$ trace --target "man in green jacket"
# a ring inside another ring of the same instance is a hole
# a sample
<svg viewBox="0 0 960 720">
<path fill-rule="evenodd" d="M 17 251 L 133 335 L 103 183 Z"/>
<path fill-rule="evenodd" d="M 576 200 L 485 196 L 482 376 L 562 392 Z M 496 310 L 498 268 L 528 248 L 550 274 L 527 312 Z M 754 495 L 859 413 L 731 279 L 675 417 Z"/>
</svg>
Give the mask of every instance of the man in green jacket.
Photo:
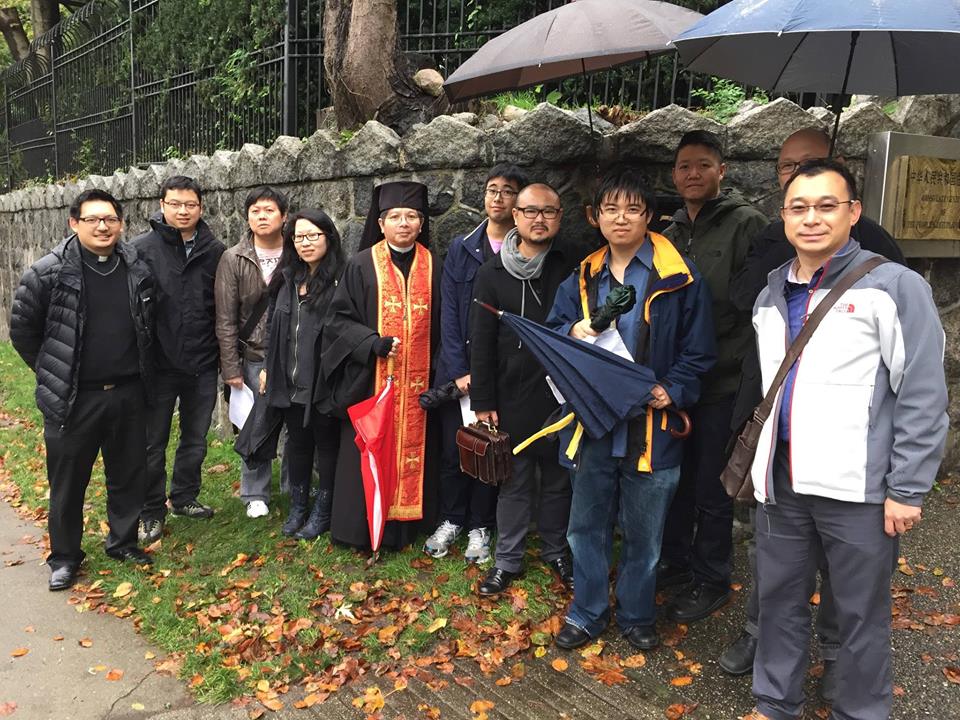
<svg viewBox="0 0 960 720">
<path fill-rule="evenodd" d="M 719 138 L 709 131 L 697 130 L 684 134 L 677 148 L 672 175 L 677 192 L 685 202 L 664 234 L 697 265 L 711 293 L 718 358 L 715 367 L 703 377 L 700 401 L 689 411 L 693 422 L 693 434 L 685 446 L 680 482 L 666 522 L 658 574 L 658 587 L 684 586 L 667 609 L 668 617 L 678 622 L 690 623 L 708 616 L 729 600 L 732 547 L 733 504 L 718 479 L 724 466 L 735 395 L 738 387 L 742 361 L 753 338 L 750 313 L 738 311 L 729 300 L 729 282 L 743 264 L 752 239 L 767 225 L 767 218 L 733 191 L 719 188 L 726 170 Z"/>
</svg>

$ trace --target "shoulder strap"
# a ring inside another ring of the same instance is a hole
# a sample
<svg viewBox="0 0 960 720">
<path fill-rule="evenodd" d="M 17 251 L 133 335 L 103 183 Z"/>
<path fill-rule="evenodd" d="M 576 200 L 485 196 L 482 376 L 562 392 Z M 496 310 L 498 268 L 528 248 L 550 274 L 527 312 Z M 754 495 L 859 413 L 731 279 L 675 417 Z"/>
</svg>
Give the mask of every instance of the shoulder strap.
<svg viewBox="0 0 960 720">
<path fill-rule="evenodd" d="M 245 344 L 249 339 L 266 310 L 269 303 L 269 293 L 265 289 L 247 320 L 239 331 L 238 337 L 238 341 Z"/>
<path fill-rule="evenodd" d="M 878 266 L 890 261 L 881 256 L 877 256 L 862 263 L 840 278 L 838 282 L 808 317 L 794 341 L 789 347 L 773 381 L 763 400 L 754 411 L 754 419 L 762 424 L 770 415 L 776 395 L 792 367 L 799 357 L 808 341 L 824 317 L 843 294 L 856 282 Z"/>
</svg>

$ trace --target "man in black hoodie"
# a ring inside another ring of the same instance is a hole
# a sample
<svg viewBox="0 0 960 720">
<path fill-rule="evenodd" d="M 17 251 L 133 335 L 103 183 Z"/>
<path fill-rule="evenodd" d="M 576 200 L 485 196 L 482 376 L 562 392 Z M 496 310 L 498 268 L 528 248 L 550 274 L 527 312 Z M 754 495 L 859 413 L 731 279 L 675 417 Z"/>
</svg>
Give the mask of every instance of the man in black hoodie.
<svg viewBox="0 0 960 720">
<path fill-rule="evenodd" d="M 140 520 L 139 535 L 141 542 L 151 543 L 162 535 L 166 512 L 166 453 L 175 405 L 179 400 L 180 438 L 174 463 L 169 498 L 173 514 L 193 518 L 210 518 L 214 511 L 197 500 L 201 485 L 201 467 L 206 454 L 206 438 L 217 396 L 219 351 L 215 328 L 214 276 L 225 246 L 214 237 L 209 227 L 202 219 L 202 191 L 196 180 L 185 176 L 175 176 L 166 180 L 161 187 L 160 211 L 150 218 L 152 230 L 134 240 L 134 244 L 155 275 L 157 286 L 157 375 L 152 389 L 153 403 L 147 417 L 147 492 Z"/>
</svg>

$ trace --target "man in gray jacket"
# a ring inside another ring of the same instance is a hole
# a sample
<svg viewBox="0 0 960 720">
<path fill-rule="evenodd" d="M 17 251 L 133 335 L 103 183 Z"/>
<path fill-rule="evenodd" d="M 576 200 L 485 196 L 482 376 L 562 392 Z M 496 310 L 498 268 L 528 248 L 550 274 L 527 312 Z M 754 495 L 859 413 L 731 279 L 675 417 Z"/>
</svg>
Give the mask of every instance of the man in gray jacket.
<svg viewBox="0 0 960 720">
<path fill-rule="evenodd" d="M 752 720 L 790 720 L 801 716 L 810 627 L 809 599 L 815 587 L 818 555 L 822 547 L 835 593 L 839 648 L 834 669 L 838 682 L 832 717 L 861 720 L 889 717 L 892 701 L 890 569 L 896 554 L 896 539 L 920 521 L 922 500 L 932 487 L 941 461 L 948 426 L 947 395 L 943 366 L 944 334 L 929 286 L 920 276 L 900 264 L 884 263 L 856 282 L 826 314 L 781 386 L 773 411 L 761 434 L 752 472 L 757 502 L 757 572 L 760 612 L 753 690 L 758 707 L 746 717 Z M 772 273 L 753 310 L 764 391 L 768 390 L 790 343 L 796 338 L 807 317 L 843 275 L 875 256 L 849 237 L 861 211 L 854 180 L 844 165 L 825 158 L 804 163 L 786 184 L 782 212 L 786 235 L 798 256 Z"/>
</svg>

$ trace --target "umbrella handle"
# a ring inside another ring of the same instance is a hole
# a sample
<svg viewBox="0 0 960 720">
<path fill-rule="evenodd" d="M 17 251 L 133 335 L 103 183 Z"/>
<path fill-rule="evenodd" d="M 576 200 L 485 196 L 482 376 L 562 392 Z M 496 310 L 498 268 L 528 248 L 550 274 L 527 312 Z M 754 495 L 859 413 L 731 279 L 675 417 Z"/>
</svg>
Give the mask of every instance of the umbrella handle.
<svg viewBox="0 0 960 720">
<path fill-rule="evenodd" d="M 672 427 L 668 429 L 672 438 L 683 439 L 689 436 L 692 430 L 692 423 L 689 414 L 682 410 L 672 407 L 668 409 L 680 419 L 682 423 L 682 430 L 677 430 Z"/>
<path fill-rule="evenodd" d="M 392 378 L 394 375 L 394 360 L 395 360 L 394 356 L 388 356 L 387 361 L 387 375 Z"/>
<path fill-rule="evenodd" d="M 484 309 L 500 317 L 504 314 L 499 310 L 493 306 L 487 303 L 483 302 L 476 298 L 472 301 L 477 304 Z"/>
</svg>

